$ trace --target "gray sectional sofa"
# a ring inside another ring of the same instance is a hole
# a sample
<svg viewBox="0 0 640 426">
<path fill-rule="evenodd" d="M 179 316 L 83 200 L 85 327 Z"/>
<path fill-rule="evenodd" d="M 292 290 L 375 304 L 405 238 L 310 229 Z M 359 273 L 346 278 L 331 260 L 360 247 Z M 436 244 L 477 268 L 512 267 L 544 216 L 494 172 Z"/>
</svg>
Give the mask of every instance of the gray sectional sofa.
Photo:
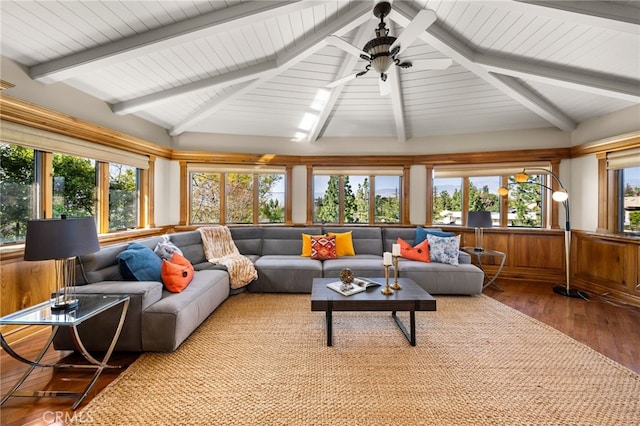
<svg viewBox="0 0 640 426">
<path fill-rule="evenodd" d="M 205 259 L 200 233 L 196 230 L 171 234 L 170 239 L 193 265 L 196 272 L 193 279 L 184 291 L 177 293 L 168 292 L 158 281 L 125 281 L 120 271 L 117 255 L 128 247 L 128 243 L 104 247 L 99 252 L 78 258 L 76 277 L 78 292 L 90 294 L 127 294 L 132 298 L 121 336 L 115 349 L 119 351 L 174 351 L 231 293 L 228 274 L 223 266 L 210 263 Z M 371 277 L 383 277 L 382 252 L 391 250 L 398 237 L 413 243 L 416 228 L 346 227 L 290 227 L 250 226 L 230 228 L 233 239 L 240 252 L 254 262 L 259 277 L 245 288 L 252 292 L 267 292 L 310 293 L 313 278 L 326 277 L 338 277 L 343 268 L 350 268 L 356 276 Z M 471 264 L 470 256 L 460 251 L 458 266 L 400 259 L 398 267 L 399 276 L 411 278 L 431 294 L 452 294 L 473 295 L 482 293 L 483 271 Z M 356 255 L 321 261 L 302 256 L 302 233 L 316 235 L 331 232 L 340 233 L 352 230 L 352 240 Z M 119 307 L 81 324 L 79 329 L 83 342 L 90 351 L 105 351 L 118 319 Z M 56 349 L 74 349 L 70 334 L 59 333 L 55 341 Z M 152 249 L 161 241 L 161 236 L 135 241 Z"/>
</svg>

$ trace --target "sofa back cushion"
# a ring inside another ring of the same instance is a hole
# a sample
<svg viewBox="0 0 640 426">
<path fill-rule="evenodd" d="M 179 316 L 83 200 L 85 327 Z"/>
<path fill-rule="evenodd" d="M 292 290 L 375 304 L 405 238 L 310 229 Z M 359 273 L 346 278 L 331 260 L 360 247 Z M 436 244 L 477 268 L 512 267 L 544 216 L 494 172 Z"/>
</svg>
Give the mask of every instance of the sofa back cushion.
<svg viewBox="0 0 640 426">
<path fill-rule="evenodd" d="M 352 239 L 355 255 L 368 254 L 381 256 L 383 251 L 382 236 L 382 229 L 378 227 L 322 227 L 322 233 L 344 233 L 352 230 Z"/>
<path fill-rule="evenodd" d="M 247 227 L 241 226 L 239 227 L 229 227 L 232 238 L 240 253 L 246 256 L 260 256 L 262 252 L 262 239 L 263 227 L 251 226 Z"/>
<path fill-rule="evenodd" d="M 207 262 L 204 253 L 200 231 L 193 231 L 181 232 L 170 234 L 170 239 L 182 252 L 184 257 L 194 265 Z"/>
<path fill-rule="evenodd" d="M 82 285 L 94 283 L 102 281 L 122 281 L 124 279 L 121 273 L 117 256 L 127 248 L 129 243 L 120 243 L 100 248 L 98 252 L 83 256 L 79 256 L 76 262 L 76 285 Z M 162 239 L 161 237 L 153 237 L 137 240 L 135 242 L 143 245 L 153 250 Z"/>
<path fill-rule="evenodd" d="M 416 232 L 416 227 L 390 227 L 383 229 L 383 243 L 384 251 L 391 252 L 392 250 L 392 244 L 396 244 L 398 238 L 400 238 L 412 245 L 414 241 Z"/>
<path fill-rule="evenodd" d="M 295 255 L 300 256 L 302 252 L 302 233 L 314 235 L 322 234 L 321 227 L 264 227 L 262 230 L 262 255 Z"/>
</svg>

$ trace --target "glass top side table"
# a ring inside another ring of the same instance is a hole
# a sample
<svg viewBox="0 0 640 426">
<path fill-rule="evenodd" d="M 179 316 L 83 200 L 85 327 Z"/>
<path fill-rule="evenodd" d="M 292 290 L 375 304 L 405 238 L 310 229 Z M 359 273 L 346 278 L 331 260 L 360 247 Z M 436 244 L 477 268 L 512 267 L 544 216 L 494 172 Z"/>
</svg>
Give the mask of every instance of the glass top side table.
<svg viewBox="0 0 640 426">
<path fill-rule="evenodd" d="M 77 308 L 67 311 L 52 311 L 49 301 L 19 311 L 0 318 L 0 325 L 29 325 L 52 326 L 52 331 L 44 347 L 35 360 L 31 361 L 16 353 L 5 340 L 4 336 L 0 335 L 2 347 L 14 358 L 30 366 L 7 394 L 3 396 L 0 405 L 4 404 L 10 397 L 50 397 L 57 396 L 75 398 L 72 410 L 76 409 L 89 392 L 101 373 L 106 368 L 122 368 L 118 366 L 113 366 L 108 363 L 121 332 L 127 312 L 130 300 L 128 295 L 113 295 L 83 294 L 77 296 L 79 303 Z M 77 368 L 96 369 L 95 373 L 83 392 L 53 391 L 18 391 L 18 389 L 36 367 L 63 368 Z M 101 361 L 94 358 L 83 345 L 76 327 L 86 320 L 122 303 L 122 310 L 119 321 L 108 349 Z M 89 364 L 42 364 L 41 360 L 51 345 L 60 327 L 70 327 L 75 345 Z"/>
<path fill-rule="evenodd" d="M 500 291 L 505 291 L 495 283 L 495 281 L 501 272 L 504 266 L 506 258 L 506 254 L 503 252 L 488 249 L 478 250 L 474 247 L 463 247 L 460 249 L 473 257 L 475 257 L 478 267 L 482 270 L 485 276 L 485 281 L 483 285 L 483 289 L 491 285 Z M 492 276 L 488 274 L 482 261 L 483 257 L 496 257 L 500 258 L 500 263 L 497 270 Z"/>
</svg>

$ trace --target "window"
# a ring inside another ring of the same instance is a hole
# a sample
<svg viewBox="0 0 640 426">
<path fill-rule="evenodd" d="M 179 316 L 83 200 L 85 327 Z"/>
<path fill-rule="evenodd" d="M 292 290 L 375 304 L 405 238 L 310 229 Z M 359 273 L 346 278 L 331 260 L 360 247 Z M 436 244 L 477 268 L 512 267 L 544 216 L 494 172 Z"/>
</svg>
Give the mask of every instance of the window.
<svg viewBox="0 0 640 426">
<path fill-rule="evenodd" d="M 221 210 L 220 197 L 220 183 L 221 173 L 191 173 L 190 182 L 191 206 L 190 217 L 190 222 L 195 224 L 210 223 L 220 223 L 220 214 Z"/>
<path fill-rule="evenodd" d="M 501 185 L 501 176 L 481 176 L 479 177 L 469 177 L 469 211 L 487 211 L 492 212 L 492 220 L 493 226 L 500 226 L 500 197 L 498 193 L 498 189 Z"/>
<path fill-rule="evenodd" d="M 265 172 L 257 172 L 250 168 L 241 168 L 224 170 L 223 166 L 213 167 L 220 170 L 212 171 L 205 171 L 206 167 L 193 166 L 189 173 L 190 179 L 190 224 L 238 224 L 281 223 L 285 222 L 285 174 L 274 170 Z"/>
<path fill-rule="evenodd" d="M 62 154 L 53 154 L 53 217 L 58 218 L 64 215 L 71 217 L 94 217 L 96 210 L 96 161 L 75 156 Z"/>
<path fill-rule="evenodd" d="M 640 234 L 640 167 L 627 167 L 619 170 L 620 180 L 620 186 L 619 191 L 622 207 L 619 211 L 621 217 L 619 218 L 620 228 L 619 232 L 630 234 Z"/>
<path fill-rule="evenodd" d="M 140 169 L 134 166 L 100 161 L 96 159 L 68 153 L 64 142 L 59 143 L 59 152 L 44 151 L 25 146 L 3 142 L 0 146 L 0 244 L 23 242 L 26 236 L 26 225 L 28 220 L 40 218 L 58 218 L 64 215 L 71 217 L 94 217 L 99 227 L 99 232 L 109 232 L 140 227 Z M 82 151 L 72 146 L 68 151 Z M 38 145 L 39 139 L 35 138 L 32 145 Z M 104 188 L 100 188 L 99 182 L 104 182 Z M 101 172 L 105 174 L 104 178 L 100 179 Z M 98 149 L 97 154 L 102 156 Z"/>
<path fill-rule="evenodd" d="M 451 224 L 462 225 L 462 177 L 448 178 L 443 178 L 435 177 L 433 180 L 433 201 L 432 208 L 434 224 Z"/>
<path fill-rule="evenodd" d="M 539 175 L 529 175 L 528 183 L 517 183 L 514 176 L 509 176 L 508 214 L 507 216 L 508 226 L 539 228 L 543 226 L 543 215 L 544 207 L 543 186 L 545 183 L 543 176 Z"/>
<path fill-rule="evenodd" d="M 27 221 L 35 216 L 36 210 L 34 192 L 36 179 L 35 150 L 16 145 L 0 143 L 0 244 L 5 244 L 23 241 L 25 240 Z"/>
<path fill-rule="evenodd" d="M 109 231 L 137 228 L 139 223 L 139 175 L 138 170 L 134 167 L 113 163 L 109 165 Z"/>
<path fill-rule="evenodd" d="M 314 204 L 313 209 L 313 223 L 359 224 L 382 223 L 399 223 L 401 219 L 401 186 L 402 178 L 401 171 L 381 169 L 378 174 L 376 170 L 353 170 L 346 174 L 328 173 L 328 171 L 320 168 L 314 170 L 313 185 Z"/>
</svg>

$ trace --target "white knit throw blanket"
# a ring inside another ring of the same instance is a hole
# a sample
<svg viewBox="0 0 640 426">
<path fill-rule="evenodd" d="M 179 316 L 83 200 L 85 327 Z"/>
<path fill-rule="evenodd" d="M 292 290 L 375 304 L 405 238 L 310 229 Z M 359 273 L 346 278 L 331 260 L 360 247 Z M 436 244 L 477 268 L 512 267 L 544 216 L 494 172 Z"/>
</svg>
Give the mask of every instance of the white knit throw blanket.
<svg viewBox="0 0 640 426">
<path fill-rule="evenodd" d="M 226 226 L 214 226 L 212 227 L 203 227 L 198 229 L 201 234 L 205 256 L 209 262 L 221 264 L 227 268 L 230 278 L 231 289 L 236 289 L 244 286 L 257 279 L 258 275 L 253 263 L 239 252 L 232 238 L 229 228 Z"/>
</svg>

